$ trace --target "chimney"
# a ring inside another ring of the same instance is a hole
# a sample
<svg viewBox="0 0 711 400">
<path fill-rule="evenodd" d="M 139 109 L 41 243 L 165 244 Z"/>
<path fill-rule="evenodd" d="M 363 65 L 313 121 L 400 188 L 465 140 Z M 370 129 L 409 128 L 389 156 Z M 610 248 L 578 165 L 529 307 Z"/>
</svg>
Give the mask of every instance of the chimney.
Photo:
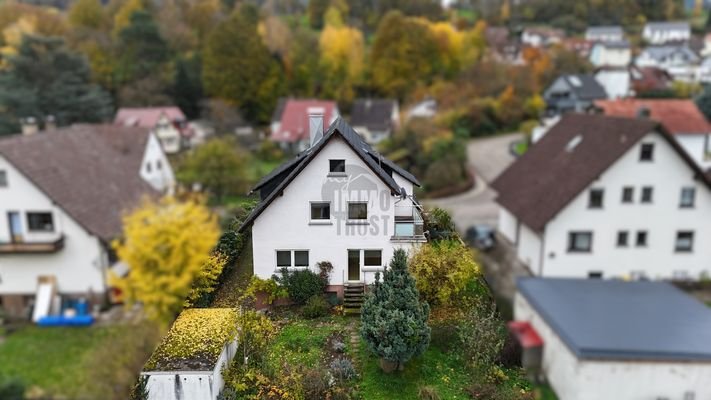
<svg viewBox="0 0 711 400">
<path fill-rule="evenodd" d="M 56 124 L 56 120 L 54 116 L 52 115 L 47 115 L 45 118 L 45 130 L 47 131 L 54 130 L 57 128 Z"/>
<path fill-rule="evenodd" d="M 38 127 L 37 120 L 33 117 L 28 117 L 22 120 L 21 119 L 22 129 L 22 134 L 25 135 L 30 135 L 34 134 L 38 132 Z"/>
<path fill-rule="evenodd" d="M 308 109 L 309 121 L 310 147 L 314 146 L 323 136 L 323 127 L 324 109 L 321 107 L 313 107 Z"/>
<path fill-rule="evenodd" d="M 650 116 L 650 109 L 645 106 L 639 107 L 636 114 L 637 118 L 644 119 L 649 118 Z"/>
</svg>

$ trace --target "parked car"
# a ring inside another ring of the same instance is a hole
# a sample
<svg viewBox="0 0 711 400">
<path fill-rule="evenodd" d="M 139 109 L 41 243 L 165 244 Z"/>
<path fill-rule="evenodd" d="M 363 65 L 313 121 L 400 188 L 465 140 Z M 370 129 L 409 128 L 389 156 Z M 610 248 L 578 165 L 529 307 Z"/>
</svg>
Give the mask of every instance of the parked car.
<svg viewBox="0 0 711 400">
<path fill-rule="evenodd" d="M 477 224 L 468 228 L 465 235 L 467 242 L 478 249 L 486 251 L 494 247 L 496 243 L 496 239 L 494 234 L 494 230 L 491 226 L 483 224 Z"/>
</svg>

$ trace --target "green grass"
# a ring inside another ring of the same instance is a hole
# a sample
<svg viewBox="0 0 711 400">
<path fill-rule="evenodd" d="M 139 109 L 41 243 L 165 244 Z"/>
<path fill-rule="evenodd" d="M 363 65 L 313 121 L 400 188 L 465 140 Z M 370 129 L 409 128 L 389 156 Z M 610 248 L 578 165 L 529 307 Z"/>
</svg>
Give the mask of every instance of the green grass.
<svg viewBox="0 0 711 400">
<path fill-rule="evenodd" d="M 523 140 L 523 141 L 516 142 L 515 146 L 514 147 L 514 151 L 519 155 L 523 155 L 528 149 L 529 145 L 527 141 Z"/>
<path fill-rule="evenodd" d="M 465 399 L 469 398 L 463 389 L 469 384 L 470 378 L 463 367 L 461 361 L 454 355 L 445 353 L 432 346 L 420 357 L 409 361 L 405 366 L 405 370 L 387 374 L 383 373 L 378 364 L 378 359 L 368 351 L 365 345 L 361 345 L 360 355 L 362 360 L 362 380 L 360 384 L 360 392 L 363 398 L 375 400 L 384 399 L 417 399 L 419 388 L 424 385 L 435 389 L 441 399 Z"/>
<path fill-rule="evenodd" d="M 8 335 L 5 342 L 0 345 L 0 376 L 20 378 L 28 387 L 37 386 L 50 393 L 59 394 L 71 397 L 77 395 L 86 382 L 86 370 L 84 364 L 93 351 L 115 335 L 126 334 L 128 328 L 119 326 L 109 327 L 44 327 L 28 326 Z"/>
<path fill-rule="evenodd" d="M 540 396 L 539 400 L 558 400 L 558 398 L 555 393 L 549 386 L 545 384 L 543 384 L 535 386 L 535 391 L 539 392 Z"/>
<path fill-rule="evenodd" d="M 284 327 L 279 333 L 273 342 L 267 357 L 268 362 L 272 368 L 278 369 L 282 363 L 287 362 L 293 366 L 305 367 L 310 368 L 317 365 L 324 355 L 324 349 L 328 336 L 332 333 L 340 330 L 340 325 L 329 320 L 316 319 L 318 320 L 298 320 Z"/>
</svg>

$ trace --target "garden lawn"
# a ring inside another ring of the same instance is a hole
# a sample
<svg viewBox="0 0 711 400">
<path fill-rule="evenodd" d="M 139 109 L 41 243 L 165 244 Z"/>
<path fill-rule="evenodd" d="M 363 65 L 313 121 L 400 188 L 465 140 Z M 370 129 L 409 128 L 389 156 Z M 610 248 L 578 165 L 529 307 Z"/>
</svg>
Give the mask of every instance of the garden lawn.
<svg viewBox="0 0 711 400">
<path fill-rule="evenodd" d="M 327 338 L 333 333 L 343 331 L 350 320 L 345 317 L 329 317 L 312 320 L 295 320 L 282 328 L 270 347 L 267 357 L 267 364 L 274 370 L 279 370 L 285 361 L 292 366 L 311 368 L 318 365 L 325 358 Z"/>
<path fill-rule="evenodd" d="M 427 386 L 435 389 L 441 399 L 468 399 L 469 397 L 463 390 L 471 381 L 461 361 L 454 356 L 443 352 L 432 345 L 422 356 L 409 361 L 405 366 L 404 371 L 387 374 L 383 373 L 378 364 L 378 359 L 368 351 L 365 345 L 361 343 L 360 355 L 361 359 L 361 375 L 360 392 L 363 398 L 371 400 L 390 399 L 417 399 L 420 387 Z"/>
<path fill-rule="evenodd" d="M 38 386 L 48 393 L 59 394 L 73 398 L 79 394 L 86 381 L 86 370 L 84 364 L 93 351 L 117 335 L 127 334 L 129 328 L 122 326 L 100 327 L 46 327 L 28 326 L 8 335 L 5 342 L 0 345 L 0 376 L 21 379 L 27 387 Z"/>
</svg>

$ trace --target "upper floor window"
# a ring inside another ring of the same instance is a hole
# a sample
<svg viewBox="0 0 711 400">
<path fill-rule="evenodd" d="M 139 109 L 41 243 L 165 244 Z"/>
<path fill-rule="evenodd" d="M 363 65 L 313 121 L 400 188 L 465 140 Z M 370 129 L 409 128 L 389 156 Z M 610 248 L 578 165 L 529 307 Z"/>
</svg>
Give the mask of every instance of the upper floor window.
<svg viewBox="0 0 711 400">
<path fill-rule="evenodd" d="M 678 231 L 677 234 L 675 244 L 675 252 L 690 252 L 693 250 L 693 246 L 694 232 L 690 231 Z"/>
<path fill-rule="evenodd" d="M 617 238 L 617 246 L 620 247 L 627 247 L 628 245 L 628 235 L 629 237 L 628 231 L 618 231 Z"/>
<path fill-rule="evenodd" d="M 343 159 L 331 159 L 333 160 L 329 160 L 329 172 L 332 173 L 345 173 L 345 160 Z"/>
<path fill-rule="evenodd" d="M 5 170 L 0 170 L 0 187 L 6 187 L 8 186 L 7 173 Z"/>
<path fill-rule="evenodd" d="M 353 220 L 367 220 L 367 203 L 363 202 L 349 202 L 348 205 L 348 219 Z"/>
<path fill-rule="evenodd" d="M 28 231 L 45 232 L 54 232 L 54 227 L 52 213 L 48 212 L 27 212 Z"/>
<path fill-rule="evenodd" d="M 685 187 L 681 189 L 680 202 L 680 208 L 690 208 L 694 207 L 695 197 L 695 188 L 691 187 Z"/>
<path fill-rule="evenodd" d="M 622 196 L 622 202 L 625 203 L 632 203 L 634 199 L 634 188 L 629 186 L 625 186 L 627 187 L 623 187 Z"/>
<path fill-rule="evenodd" d="M 570 232 L 569 235 L 568 252 L 590 252 L 592 247 L 592 232 Z"/>
<path fill-rule="evenodd" d="M 653 188 L 648 186 L 646 186 L 642 188 L 642 192 L 641 201 L 643 203 L 651 203 L 653 200 Z"/>
<path fill-rule="evenodd" d="M 310 216 L 311 220 L 330 220 L 330 202 L 311 202 L 311 209 Z"/>
<path fill-rule="evenodd" d="M 156 163 L 156 168 L 157 170 L 161 170 L 162 168 L 162 162 L 161 160 L 157 160 Z"/>
<path fill-rule="evenodd" d="M 604 193 L 603 189 L 591 189 L 589 193 L 589 202 L 588 207 L 591 208 L 602 208 L 603 206 L 603 201 Z"/>
<path fill-rule="evenodd" d="M 152 171 L 152 164 L 149 162 L 147 162 L 146 165 L 146 172 L 151 173 Z"/>
<path fill-rule="evenodd" d="M 649 143 L 644 143 L 641 145 L 640 152 L 640 161 L 653 161 L 654 145 L 655 144 Z"/>
</svg>

